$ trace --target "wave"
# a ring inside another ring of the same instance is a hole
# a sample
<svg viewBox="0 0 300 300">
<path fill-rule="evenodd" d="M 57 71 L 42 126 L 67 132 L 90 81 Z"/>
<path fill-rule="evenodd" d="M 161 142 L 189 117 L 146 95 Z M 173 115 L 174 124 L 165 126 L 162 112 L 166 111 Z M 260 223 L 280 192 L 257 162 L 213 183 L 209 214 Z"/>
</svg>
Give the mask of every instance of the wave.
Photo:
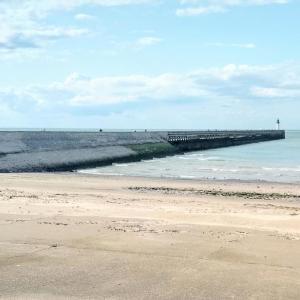
<svg viewBox="0 0 300 300">
<path fill-rule="evenodd" d="M 300 172 L 300 168 L 299 167 L 295 168 L 287 167 L 263 167 L 261 168 L 265 171 L 270 171 L 274 172 L 272 171 L 287 172 Z"/>
<path fill-rule="evenodd" d="M 197 158 L 197 160 L 204 161 L 225 161 L 225 160 L 219 157 L 200 157 L 202 158 Z"/>
<path fill-rule="evenodd" d="M 125 164 L 123 164 L 113 163 L 112 166 L 117 167 L 127 167 L 130 165 L 128 164 L 123 163 Z"/>
<path fill-rule="evenodd" d="M 150 159 L 152 160 L 149 159 L 147 160 L 141 160 L 141 162 L 146 163 L 151 163 L 159 161 L 156 159 Z"/>
<path fill-rule="evenodd" d="M 198 171 L 216 172 L 238 172 L 242 171 L 238 169 L 222 168 L 210 167 L 212 168 L 197 168 Z"/>
<path fill-rule="evenodd" d="M 126 175 L 121 173 L 107 172 L 100 172 L 99 169 L 89 169 L 85 170 L 79 170 L 76 172 L 84 174 L 101 175 L 102 175 L 119 176 L 124 176 Z"/>
<path fill-rule="evenodd" d="M 194 160 L 194 158 L 193 157 L 181 156 L 179 156 L 175 157 L 181 160 Z"/>
<path fill-rule="evenodd" d="M 125 174 L 120 173 L 106 172 L 94 172 L 96 173 L 92 173 L 94 174 L 108 176 L 106 175 L 111 176 L 125 176 Z"/>
</svg>

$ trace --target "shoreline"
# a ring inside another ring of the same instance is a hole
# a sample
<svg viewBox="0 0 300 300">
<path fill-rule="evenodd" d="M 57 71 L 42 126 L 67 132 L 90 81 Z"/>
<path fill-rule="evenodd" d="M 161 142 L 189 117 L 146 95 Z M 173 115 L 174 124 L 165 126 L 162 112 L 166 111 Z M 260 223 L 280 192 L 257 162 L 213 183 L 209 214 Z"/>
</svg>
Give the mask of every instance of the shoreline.
<svg viewBox="0 0 300 300">
<path fill-rule="evenodd" d="M 298 182 L 294 181 L 290 182 L 286 181 L 271 181 L 259 179 L 254 180 L 252 179 L 223 179 L 201 178 L 193 177 L 189 178 L 184 176 L 183 177 L 171 176 L 145 176 L 118 174 L 93 173 L 85 172 L 86 169 L 82 169 L 80 170 L 75 170 L 71 172 L 54 172 L 49 174 L 76 174 L 80 175 L 81 174 L 85 176 L 93 176 L 102 177 L 115 178 L 113 177 L 122 178 L 139 178 L 147 180 L 148 179 L 153 180 L 157 179 L 162 180 L 168 180 L 189 181 L 196 182 L 194 181 L 203 182 L 211 182 L 220 183 L 224 182 L 235 183 L 257 183 L 279 185 L 292 185 L 296 186 L 300 185 L 300 181 Z M 27 174 L 25 173 L 18 173 L 21 174 Z"/>
<path fill-rule="evenodd" d="M 103 176 L 78 173 L 9 173 L 0 175 L 0 299 L 175 299 L 298 299 L 300 291 L 300 185 L 295 184 L 224 181 Z"/>
</svg>

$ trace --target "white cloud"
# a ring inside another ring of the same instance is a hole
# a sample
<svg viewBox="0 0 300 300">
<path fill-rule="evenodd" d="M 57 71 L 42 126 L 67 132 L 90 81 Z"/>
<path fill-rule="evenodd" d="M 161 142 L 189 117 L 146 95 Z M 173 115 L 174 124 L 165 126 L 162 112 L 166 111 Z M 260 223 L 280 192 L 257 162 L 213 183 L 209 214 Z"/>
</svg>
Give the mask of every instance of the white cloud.
<svg viewBox="0 0 300 300">
<path fill-rule="evenodd" d="M 149 100 L 165 100 L 174 99 L 180 97 L 189 97 L 204 96 L 206 92 L 201 89 L 193 80 L 183 75 L 173 74 L 163 74 L 155 77 L 151 77 L 142 75 L 135 75 L 120 77 L 107 77 L 91 78 L 83 77 L 77 74 L 71 74 L 65 81 L 52 84 L 49 90 L 56 91 L 63 91 L 73 96 L 67 99 L 69 105 L 92 105 L 115 104 L 127 102 L 133 102 Z"/>
<path fill-rule="evenodd" d="M 135 46 L 141 47 L 145 47 L 154 45 L 158 44 L 162 42 L 162 39 L 157 37 L 149 36 L 145 37 L 143 37 L 138 39 L 135 44 L 137 45 Z"/>
<path fill-rule="evenodd" d="M 216 43 L 208 43 L 204 44 L 207 46 L 218 47 L 223 48 L 221 47 L 238 48 L 252 49 L 256 48 L 256 45 L 253 43 L 224 43 L 218 42 Z"/>
<path fill-rule="evenodd" d="M 300 86 L 296 89 L 289 89 L 274 87 L 262 87 L 256 86 L 251 89 L 252 94 L 257 97 L 266 98 L 299 98 L 300 96 Z"/>
<path fill-rule="evenodd" d="M 212 6 L 200 7 L 189 7 L 185 8 L 177 9 L 176 14 L 179 16 L 195 16 L 204 14 L 217 13 L 221 13 L 226 12 L 226 9 L 224 7 L 220 6 L 210 5 Z"/>
<path fill-rule="evenodd" d="M 21 32 L 23 33 L 19 33 L 24 37 L 24 39 L 36 41 L 38 44 L 38 41 L 45 40 L 51 40 L 63 38 L 70 38 L 79 36 L 86 35 L 89 31 L 85 29 L 71 28 L 49 27 L 44 28 L 42 27 L 43 28 L 38 28 L 26 30 L 26 29 Z"/>
<path fill-rule="evenodd" d="M 31 51 L 42 46 L 42 42 L 46 42 L 46 40 L 54 40 L 62 38 L 68 38 L 80 36 L 88 33 L 87 29 L 81 28 L 65 27 L 61 27 L 57 25 L 49 25 L 44 20 L 51 12 L 55 12 L 61 10 L 70 10 L 87 5 L 98 6 L 111 6 L 138 5 L 156 2 L 152 0 L 50 0 L 46 1 L 42 0 L 0 0 L 0 51 L 5 53 L 12 52 L 16 53 L 19 50 L 25 51 L 26 49 Z M 74 17 L 78 20 L 85 20 L 93 18 L 87 14 L 78 14 Z"/>
<path fill-rule="evenodd" d="M 216 101 L 220 99 L 237 99 L 244 101 L 259 99 L 263 98 L 268 99 L 272 97 L 286 99 L 297 99 L 300 94 L 300 81 L 296 79 L 300 77 L 300 66 L 291 64 L 270 66 L 236 65 L 232 64 L 219 68 L 200 69 L 190 73 L 184 74 L 168 73 L 155 76 L 138 75 L 102 77 L 89 78 L 75 73 L 71 75 L 62 82 L 54 82 L 48 86 L 30 87 L 21 90 L 9 89 L 0 89 L 0 99 L 8 105 L 12 99 L 31 99 L 31 103 L 37 103 L 41 105 L 89 106 L 98 105 L 116 105 L 122 103 L 153 101 L 172 101 L 187 102 L 191 100 L 196 101 Z"/>
<path fill-rule="evenodd" d="M 133 40 L 131 41 L 124 41 L 112 40 L 110 44 L 114 46 L 113 47 L 105 52 L 102 52 L 106 55 L 114 56 L 119 54 L 123 52 L 124 51 L 134 51 L 138 52 L 145 49 L 146 48 L 152 47 L 159 44 L 163 42 L 163 39 L 155 36 L 145 36 Z"/>
<path fill-rule="evenodd" d="M 54 10 L 68 10 L 88 5 L 99 6 L 107 6 L 105 7 L 114 6 L 139 5 L 153 3 L 158 2 L 155 0 L 21 0 L 23 1 L 15 0 L 2 0 L 0 3 L 1 10 L 7 10 L 14 9 L 19 16 L 21 15 L 35 17 L 43 17 L 47 13 Z"/>
<path fill-rule="evenodd" d="M 213 13 L 221 13 L 225 12 L 230 8 L 238 6 L 258 6 L 282 4 L 286 4 L 290 2 L 289 0 L 181 0 L 179 3 L 185 7 L 177 9 L 176 14 L 179 16 L 194 16 Z"/>
<path fill-rule="evenodd" d="M 147 118 L 147 127 L 156 124 L 161 127 L 167 126 L 172 127 L 181 122 L 189 127 L 197 127 L 205 121 L 204 128 L 219 128 L 227 122 L 236 126 L 247 126 L 259 119 L 266 120 L 272 125 L 276 116 L 284 116 L 295 129 L 299 121 L 298 114 L 300 107 L 300 65 L 295 63 L 288 63 L 279 65 L 238 65 L 232 64 L 221 67 L 199 69 L 189 73 L 168 73 L 155 76 L 139 75 L 88 77 L 73 73 L 64 80 L 41 86 L 29 86 L 21 88 L 12 87 L 0 88 L 0 109 L 4 114 L 0 122 L 9 121 L 12 114 L 18 116 L 18 120 L 28 120 L 21 126 L 30 126 L 31 120 L 35 120 L 37 115 L 41 116 L 40 125 L 45 126 L 52 124 L 56 126 L 68 126 L 67 119 L 73 120 L 75 125 L 80 120 L 85 120 L 85 124 L 96 125 L 100 120 L 113 127 L 146 126 L 145 118 Z M 166 123 L 165 116 L 173 112 L 170 122 Z M 124 120 L 121 125 L 115 120 Z M 50 118 L 47 124 L 45 118 Z"/>
<path fill-rule="evenodd" d="M 8 30 L 7 32 L 3 31 L 0 35 L 0 52 L 3 53 L 14 54 L 10 57 L 14 57 L 20 54 L 20 51 L 25 51 L 29 52 L 34 51 L 44 46 L 44 44 L 50 41 L 53 41 L 64 38 L 72 38 L 80 36 L 86 35 L 90 32 L 85 29 L 73 28 L 47 27 L 40 27 L 36 26 L 36 28 L 12 29 Z M 4 59 L 3 55 L 1 58 Z"/>
<path fill-rule="evenodd" d="M 80 21 L 86 21 L 94 19 L 94 16 L 87 14 L 86 14 L 80 13 L 82 14 L 77 14 L 73 17 L 77 20 Z"/>
</svg>

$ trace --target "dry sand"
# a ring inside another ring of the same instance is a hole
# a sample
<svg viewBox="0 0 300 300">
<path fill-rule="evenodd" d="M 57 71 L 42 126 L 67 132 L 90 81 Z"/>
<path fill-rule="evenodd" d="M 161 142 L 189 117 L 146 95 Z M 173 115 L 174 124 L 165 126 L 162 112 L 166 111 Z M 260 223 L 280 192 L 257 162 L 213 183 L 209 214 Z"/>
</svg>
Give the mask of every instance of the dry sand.
<svg viewBox="0 0 300 300">
<path fill-rule="evenodd" d="M 74 174 L 0 174 L 0 299 L 300 299 L 300 186 L 283 184 L 197 181 L 93 176 Z"/>
</svg>

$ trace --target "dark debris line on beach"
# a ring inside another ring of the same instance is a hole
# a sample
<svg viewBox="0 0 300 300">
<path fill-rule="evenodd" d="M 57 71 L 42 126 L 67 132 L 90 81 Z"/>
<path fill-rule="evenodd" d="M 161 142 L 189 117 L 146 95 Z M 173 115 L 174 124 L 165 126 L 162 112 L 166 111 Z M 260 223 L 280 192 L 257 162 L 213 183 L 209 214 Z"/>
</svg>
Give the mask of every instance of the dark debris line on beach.
<svg viewBox="0 0 300 300">
<path fill-rule="evenodd" d="M 217 190 L 201 190 L 190 188 L 192 189 L 179 189 L 167 187 L 129 187 L 128 189 L 132 191 L 145 192 L 160 192 L 166 194 L 176 194 L 180 193 L 184 194 L 207 195 L 212 196 L 235 197 L 254 199 L 270 200 L 279 199 L 289 199 L 300 200 L 300 195 L 296 195 L 287 193 L 269 193 L 247 192 L 236 192 Z"/>
</svg>

